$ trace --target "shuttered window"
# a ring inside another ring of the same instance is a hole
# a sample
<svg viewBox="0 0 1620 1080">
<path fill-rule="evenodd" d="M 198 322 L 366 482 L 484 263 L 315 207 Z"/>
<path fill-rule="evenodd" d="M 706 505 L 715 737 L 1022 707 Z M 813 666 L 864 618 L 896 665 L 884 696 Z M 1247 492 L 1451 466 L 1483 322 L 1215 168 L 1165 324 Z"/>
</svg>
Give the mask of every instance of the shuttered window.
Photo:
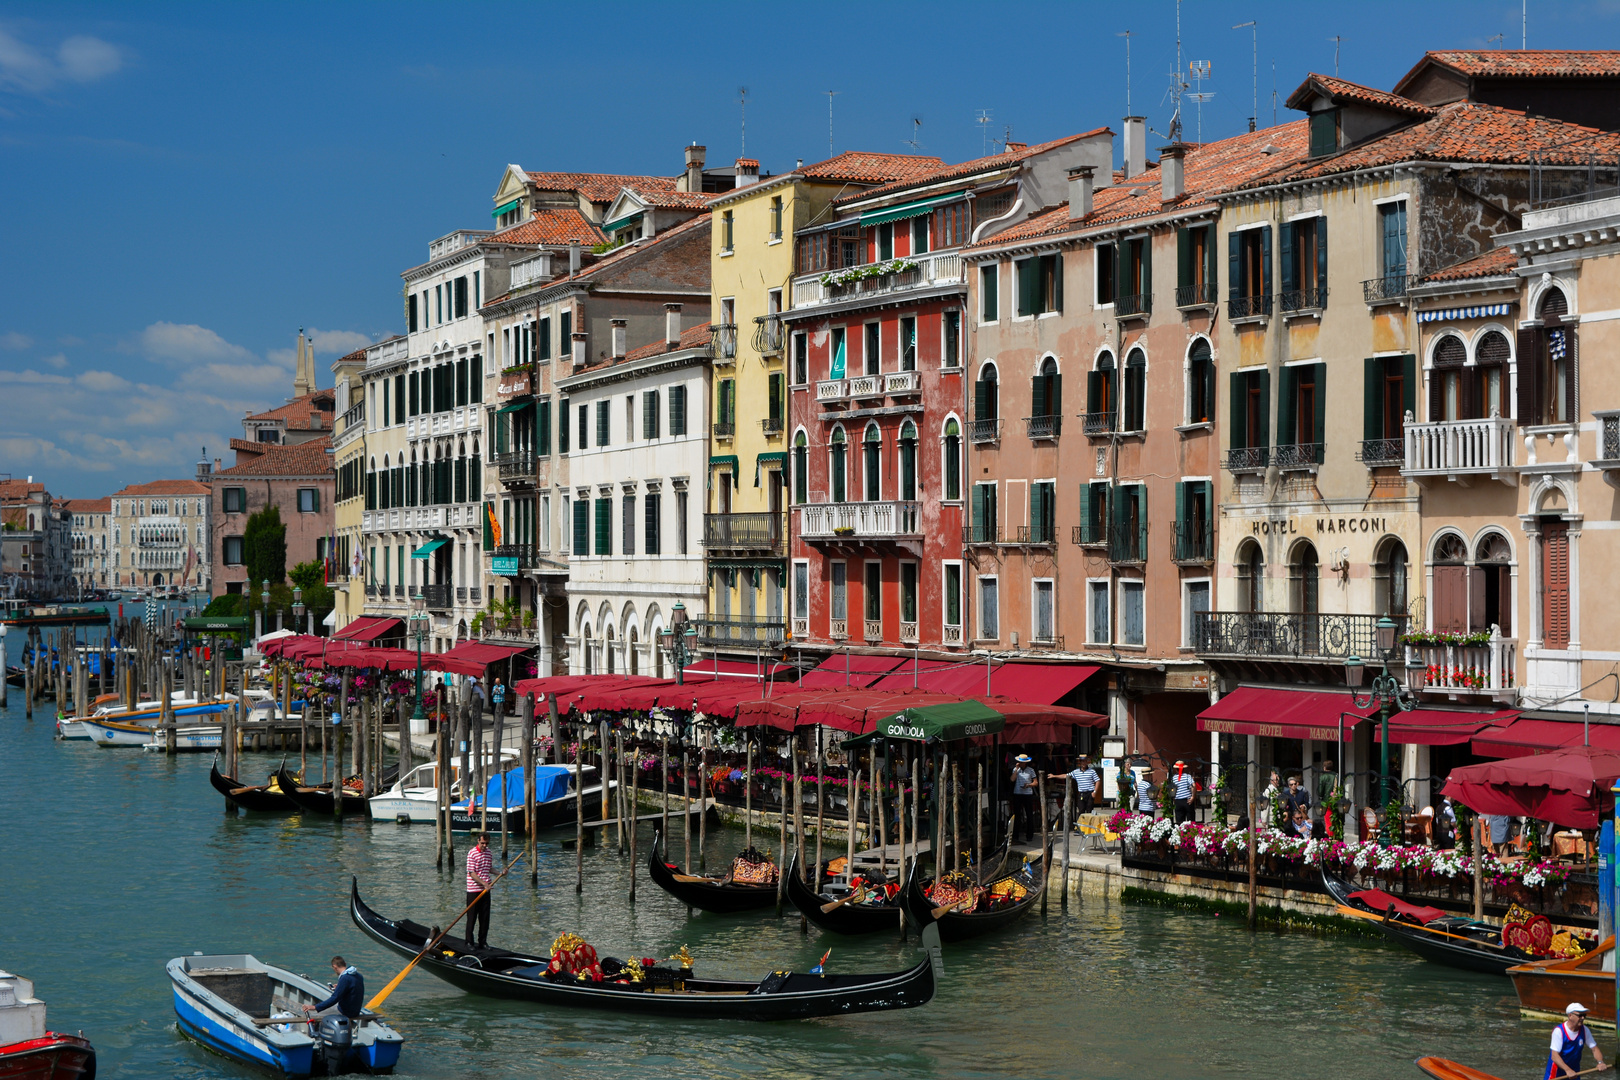
<svg viewBox="0 0 1620 1080">
<path fill-rule="evenodd" d="M 647 441 L 660 438 L 660 422 L 661 418 L 659 396 L 659 392 L 655 390 L 643 391 L 642 404 L 642 438 Z"/>
<path fill-rule="evenodd" d="M 669 425 L 669 434 L 673 437 L 685 436 L 687 432 L 686 411 L 686 387 L 682 385 L 670 386 L 668 395 Z"/>
<path fill-rule="evenodd" d="M 644 524 L 644 554 L 654 556 L 661 554 L 661 495 L 656 492 L 645 493 L 643 510 Z"/>
<path fill-rule="evenodd" d="M 595 554 L 601 556 L 611 555 L 611 498 L 598 498 L 594 500 L 594 518 Z"/>
<path fill-rule="evenodd" d="M 590 550 L 590 531 L 589 508 L 586 500 L 581 499 L 573 504 L 572 543 L 572 552 L 577 555 L 587 555 Z"/>
<path fill-rule="evenodd" d="M 1568 648 L 1570 637 L 1570 601 L 1569 542 L 1567 524 L 1560 520 L 1544 520 L 1540 523 L 1542 551 L 1542 641 L 1544 649 L 1561 650 Z"/>
</svg>

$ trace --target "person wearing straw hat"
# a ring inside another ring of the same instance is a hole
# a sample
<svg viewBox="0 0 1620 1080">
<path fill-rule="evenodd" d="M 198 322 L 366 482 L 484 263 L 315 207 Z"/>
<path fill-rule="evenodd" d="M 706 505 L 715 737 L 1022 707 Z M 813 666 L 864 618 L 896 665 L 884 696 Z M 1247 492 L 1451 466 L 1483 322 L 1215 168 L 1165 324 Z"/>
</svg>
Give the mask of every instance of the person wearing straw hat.
<svg viewBox="0 0 1620 1080">
<path fill-rule="evenodd" d="M 1032 765 L 1032 758 L 1025 753 L 1016 756 L 1012 774 L 1014 814 L 1014 835 L 1026 842 L 1032 841 L 1038 809 L 1036 792 L 1037 774 Z"/>
<path fill-rule="evenodd" d="M 1566 1008 L 1566 1020 L 1552 1030 L 1549 1060 L 1542 1080 L 1554 1080 L 1574 1076 L 1580 1072 L 1584 1048 L 1591 1048 L 1599 1071 L 1609 1069 L 1589 1028 L 1584 1025 L 1588 1009 L 1580 1003 L 1572 1002 Z"/>
</svg>

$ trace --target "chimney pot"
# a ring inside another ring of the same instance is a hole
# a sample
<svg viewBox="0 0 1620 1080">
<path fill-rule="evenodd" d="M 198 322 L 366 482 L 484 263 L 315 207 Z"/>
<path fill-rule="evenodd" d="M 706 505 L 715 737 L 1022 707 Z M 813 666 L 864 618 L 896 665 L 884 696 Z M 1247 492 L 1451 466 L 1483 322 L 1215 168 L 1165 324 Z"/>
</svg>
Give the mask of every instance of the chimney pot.
<svg viewBox="0 0 1620 1080">
<path fill-rule="evenodd" d="M 1081 166 L 1068 170 L 1069 184 L 1069 220 L 1081 220 L 1089 216 L 1093 211 L 1094 166 Z"/>
<path fill-rule="evenodd" d="M 1185 144 L 1175 143 L 1161 148 L 1159 163 L 1161 178 L 1161 198 L 1165 203 L 1182 198 L 1185 193 L 1184 157 L 1186 148 Z"/>
<path fill-rule="evenodd" d="M 627 351 L 627 320 L 620 318 L 610 319 L 612 356 L 615 360 L 624 358 Z"/>
<path fill-rule="evenodd" d="M 1028 149 L 1028 142 L 1008 141 L 1005 145 L 1005 152 L 1011 153 L 1016 152 L 1020 152 Z"/>
<path fill-rule="evenodd" d="M 679 343 L 681 332 L 681 317 L 682 305 L 678 303 L 666 303 L 664 307 L 666 314 L 666 344 L 672 348 Z"/>
<path fill-rule="evenodd" d="M 586 353 L 587 335 L 582 332 L 574 332 L 572 335 L 573 361 L 575 365 L 584 365 L 586 361 Z"/>
<path fill-rule="evenodd" d="M 1123 157 L 1124 166 L 1123 171 L 1125 179 L 1133 178 L 1145 171 L 1145 145 L 1146 131 L 1145 118 L 1140 116 L 1129 116 L 1124 118 Z"/>
<path fill-rule="evenodd" d="M 760 165 L 756 159 L 738 158 L 735 163 L 735 187 L 740 188 L 748 186 L 758 182 Z"/>
<path fill-rule="evenodd" d="M 706 147 L 694 143 L 685 148 L 685 190 L 689 192 L 702 192 L 702 173 L 705 160 Z"/>
<path fill-rule="evenodd" d="M 579 272 L 581 265 L 581 246 L 578 240 L 571 240 L 569 244 L 569 269 L 571 275 Z"/>
</svg>

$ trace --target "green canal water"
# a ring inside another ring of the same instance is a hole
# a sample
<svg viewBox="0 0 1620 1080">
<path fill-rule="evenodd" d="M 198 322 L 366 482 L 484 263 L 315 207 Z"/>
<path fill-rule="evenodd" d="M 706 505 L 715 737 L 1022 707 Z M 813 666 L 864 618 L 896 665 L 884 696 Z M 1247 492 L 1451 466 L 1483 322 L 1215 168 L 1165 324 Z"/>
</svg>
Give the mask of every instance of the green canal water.
<svg viewBox="0 0 1620 1080">
<path fill-rule="evenodd" d="M 387 1015 L 407 1040 L 399 1075 L 428 1078 L 609 1077 L 636 1075 L 729 1078 L 1114 1078 L 1275 1077 L 1379 1080 L 1419 1075 L 1410 1062 L 1424 1053 L 1453 1057 L 1506 1078 L 1539 1075 L 1550 1025 L 1521 1022 L 1507 981 L 1434 966 L 1379 942 L 1247 931 L 1233 920 L 1092 900 L 1071 903 L 1070 914 L 1033 915 L 1012 932 L 946 948 L 947 973 L 934 1003 L 919 1010 L 781 1025 L 670 1021 L 562 1011 L 470 997 L 423 973 L 414 973 L 386 1005 Z M 401 963 L 367 941 L 345 915 L 349 877 L 357 874 L 368 901 L 383 912 L 442 922 L 461 905 L 463 878 L 434 868 L 430 828 L 259 815 L 227 817 L 208 781 L 208 756 L 165 756 L 55 741 L 46 710 L 26 721 L 17 692 L 0 718 L 0 877 L 7 901 L 0 925 L 0 966 L 35 978 L 53 1029 L 84 1032 L 97 1046 L 105 1078 L 216 1078 L 254 1075 L 179 1037 L 163 964 L 184 953 L 245 951 L 294 970 L 320 974 L 334 952 L 357 962 L 374 993 Z M 557 838 L 541 842 L 539 889 L 515 872 L 494 898 L 492 940 L 542 953 L 561 930 L 578 931 L 604 954 L 665 956 L 686 943 L 704 974 L 753 979 L 783 965 L 805 970 L 830 946 L 832 971 L 897 970 L 919 959 L 916 943 L 801 934 L 797 917 L 695 915 L 641 877 L 636 905 L 626 902 L 632 866 L 611 844 L 586 852 L 584 896 L 574 892 L 574 856 Z M 714 831 L 708 838 L 711 867 L 741 847 L 741 831 Z M 280 758 L 246 755 L 244 775 L 263 776 Z"/>
</svg>

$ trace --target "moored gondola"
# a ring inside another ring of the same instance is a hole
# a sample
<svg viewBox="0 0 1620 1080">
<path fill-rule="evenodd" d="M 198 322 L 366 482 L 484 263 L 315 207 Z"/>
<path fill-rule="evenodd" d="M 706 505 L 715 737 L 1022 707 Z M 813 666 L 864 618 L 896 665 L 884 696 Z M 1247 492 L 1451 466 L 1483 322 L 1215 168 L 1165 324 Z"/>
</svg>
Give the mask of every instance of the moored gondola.
<svg viewBox="0 0 1620 1080">
<path fill-rule="evenodd" d="M 560 937 L 550 957 L 494 948 L 464 949 L 457 935 L 447 935 L 429 951 L 437 931 L 414 921 L 386 919 L 363 903 L 355 883 L 351 892 L 351 918 L 364 933 L 404 958 L 421 957 L 419 967 L 470 994 L 570 1007 L 651 1014 L 663 1017 L 769 1021 L 791 1020 L 918 1007 L 929 1002 L 935 994 L 937 966 L 941 964 L 937 936 L 923 932 L 929 956 L 907 971 L 873 974 L 822 974 L 776 971 L 757 981 L 698 979 L 688 964 L 676 970 L 636 961 L 600 960 L 600 978 L 590 971 L 583 978 L 553 968 L 566 943 Z M 585 943 L 574 941 L 569 952 L 575 956 Z"/>
<path fill-rule="evenodd" d="M 291 800 L 297 808 L 310 813 L 331 816 L 334 812 L 334 799 L 330 785 L 319 787 L 303 786 L 282 767 L 276 771 L 274 778 L 277 785 Z M 342 794 L 342 814 L 365 816 L 367 812 L 367 804 L 360 791 L 344 786 Z"/>
<path fill-rule="evenodd" d="M 1411 904 L 1377 890 L 1355 890 L 1347 882 L 1323 871 L 1324 885 L 1336 903 L 1339 915 L 1372 923 L 1390 940 L 1428 960 L 1467 970 L 1505 975 L 1510 967 L 1534 959 L 1530 954 L 1502 943 L 1500 928 L 1432 908 Z"/>
<path fill-rule="evenodd" d="M 299 808 L 281 788 L 275 775 L 271 776 L 268 783 L 261 785 L 244 785 L 238 779 L 226 776 L 219 771 L 217 754 L 211 767 L 210 780 L 213 787 L 236 805 L 250 811 L 265 812 L 289 812 Z"/>
<path fill-rule="evenodd" d="M 656 832 L 649 859 L 648 872 L 653 882 L 689 906 L 716 913 L 727 914 L 766 908 L 776 903 L 777 886 L 774 881 L 767 884 L 752 884 L 735 881 L 730 874 L 723 877 L 684 874 L 676 871 L 665 862 L 664 841 L 661 832 Z"/>
<path fill-rule="evenodd" d="M 786 896 L 811 922 L 827 931 L 852 936 L 899 929 L 901 910 L 897 896 L 890 898 L 882 884 L 862 884 L 862 896 L 853 899 L 846 885 L 838 895 L 818 892 L 800 878 L 797 856 L 790 863 L 786 885 Z"/>
<path fill-rule="evenodd" d="M 937 921 L 942 940 L 948 942 L 965 940 L 1006 927 L 1024 916 L 1036 905 L 1047 883 L 1043 859 L 1031 863 L 1027 862 L 1012 872 L 994 876 L 986 886 L 972 884 L 972 878 L 966 880 L 971 892 L 963 891 L 960 904 L 952 903 L 953 896 L 931 896 L 932 881 L 925 883 L 919 875 L 913 872 L 901 894 L 909 922 L 925 926 L 931 921 Z"/>
</svg>

